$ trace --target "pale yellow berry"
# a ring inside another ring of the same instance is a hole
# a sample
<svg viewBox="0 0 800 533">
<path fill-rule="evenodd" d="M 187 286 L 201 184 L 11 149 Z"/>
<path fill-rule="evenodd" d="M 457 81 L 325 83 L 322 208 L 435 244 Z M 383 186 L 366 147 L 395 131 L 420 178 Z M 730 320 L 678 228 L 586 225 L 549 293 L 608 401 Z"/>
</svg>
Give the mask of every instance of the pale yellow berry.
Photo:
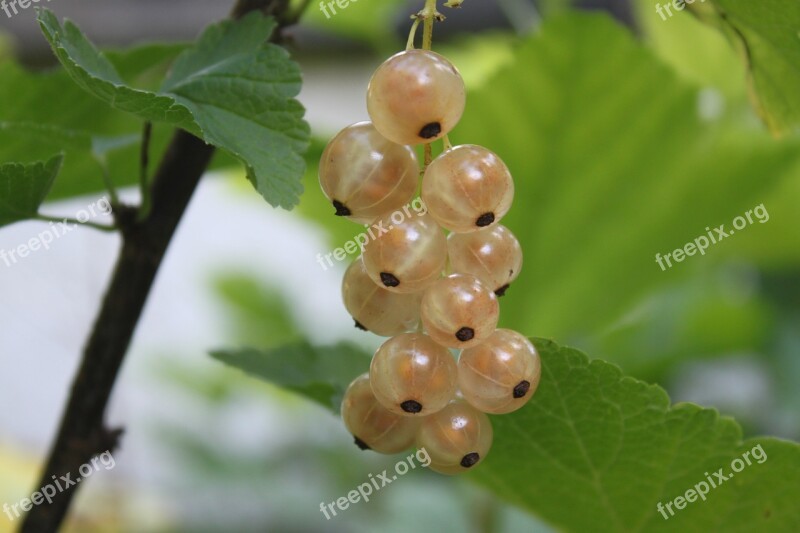
<svg viewBox="0 0 800 533">
<path fill-rule="evenodd" d="M 337 215 L 344 216 L 356 222 L 366 224 L 383 214 L 400 208 L 410 202 L 415 193 L 418 184 L 419 166 L 415 152 L 410 147 L 398 145 L 381 136 L 370 122 L 362 122 L 350 126 L 341 131 L 327 146 L 320 161 L 319 180 L 326 197 L 333 203 Z"/>
<path fill-rule="evenodd" d="M 448 238 L 449 271 L 473 275 L 489 286 L 498 296 L 502 296 L 521 271 L 523 254 L 520 245 L 513 233 L 504 226 L 498 225 L 478 231 L 467 233 L 451 233 Z"/>
<path fill-rule="evenodd" d="M 364 264 L 369 275 L 375 282 L 394 292 L 409 293 L 421 291 L 440 278 L 446 265 L 447 253 L 446 238 L 442 229 L 429 214 L 420 214 L 410 211 L 405 213 L 398 211 L 380 218 L 369 228 L 375 238 L 367 243 L 363 255 Z"/>
<path fill-rule="evenodd" d="M 488 455 L 493 439 L 493 430 L 488 416 L 462 400 L 455 400 L 438 412 L 423 419 L 416 440 L 417 448 L 426 450 L 431 459 L 430 469 L 448 475 L 461 473 L 473 468 Z"/>
<path fill-rule="evenodd" d="M 514 195 L 514 183 L 508 168 L 497 155 L 485 148 L 473 145 L 463 145 L 448 150 L 435 159 L 429 166 L 424 175 L 421 195 L 430 213 L 444 228 L 457 233 L 476 231 L 499 222 L 510 209 Z"/>
<path fill-rule="evenodd" d="M 405 294 L 392 292 L 376 284 L 369 276 L 364 266 L 362 257 L 352 263 L 345 273 L 342 286 L 342 294 L 345 306 L 347 310 L 356 322 L 356 326 L 378 335 L 388 337 L 416 329 L 419 322 L 419 311 L 422 292 Z"/>
<path fill-rule="evenodd" d="M 495 331 L 499 318 L 499 305 L 496 296 L 491 289 L 475 277 L 467 274 L 454 274 L 437 281 L 424 292 L 421 307 L 421 318 L 424 329 L 435 341 L 445 346 L 456 349 L 465 349 L 481 343 Z"/>
<path fill-rule="evenodd" d="M 355 438 L 355 443 L 362 449 L 371 449 L 377 452 L 387 454 L 398 453 L 412 446 L 418 427 L 419 419 L 397 415 L 384 408 L 377 400 L 372 391 L 369 378 L 369 374 L 365 373 L 354 380 L 349 386 L 345 393 L 342 404 L 342 417 L 347 429 Z"/>
<path fill-rule="evenodd" d="M 377 129 L 386 137 L 396 143 L 410 145 L 429 143 L 444 136 L 454 128 L 463 114 L 466 100 L 464 82 L 457 70 L 447 59 L 434 52 L 423 50 L 410 50 L 396 54 L 384 62 L 373 75 L 368 88 L 367 100 L 368 112 Z"/>
<path fill-rule="evenodd" d="M 420 333 L 406 333 L 394 337 L 386 342 L 377 350 L 370 367 L 370 380 L 373 392 L 380 403 L 394 414 L 421 417 L 434 413 L 447 405 L 454 397 L 456 389 L 457 371 L 455 360 L 449 350 L 437 344 L 429 337 Z"/>
<path fill-rule="evenodd" d="M 539 355 L 530 341 L 519 333 L 506 329 L 498 329 L 482 344 L 463 351 L 459 358 L 458 366 L 460 391 L 465 399 L 472 405 L 482 411 L 493 414 L 503 414 L 512 412 L 524 406 L 531 398 L 537 389 L 541 375 L 541 363 Z"/>
</svg>

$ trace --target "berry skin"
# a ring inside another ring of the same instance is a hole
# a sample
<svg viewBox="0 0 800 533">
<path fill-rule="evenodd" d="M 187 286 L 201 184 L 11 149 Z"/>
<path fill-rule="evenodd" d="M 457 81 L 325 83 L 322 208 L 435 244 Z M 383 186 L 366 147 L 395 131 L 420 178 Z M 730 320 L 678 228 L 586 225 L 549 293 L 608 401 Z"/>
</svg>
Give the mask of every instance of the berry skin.
<svg viewBox="0 0 800 533">
<path fill-rule="evenodd" d="M 406 145 L 414 145 L 432 142 L 442 137 L 452 130 L 461 118 L 465 107 L 466 97 L 464 82 L 457 70 L 446 58 L 434 52 L 423 50 L 408 50 L 397 54 L 385 61 L 375 72 L 368 87 L 367 104 L 370 117 L 381 134 L 395 143 Z"/>
<path fill-rule="evenodd" d="M 427 334 L 441 345 L 456 349 L 466 349 L 481 343 L 495 331 L 499 318 L 499 305 L 496 296 L 489 287 L 472 275 L 464 274 L 453 274 L 434 283 L 423 295 L 421 306 L 421 320 Z"/>
<path fill-rule="evenodd" d="M 493 430 L 489 417 L 463 401 L 455 400 L 438 412 L 423 419 L 416 440 L 417 448 L 426 450 L 432 460 L 429 468 L 443 474 L 452 475 L 464 472 L 474 467 L 487 456 L 493 442 Z"/>
<path fill-rule="evenodd" d="M 371 228 L 376 238 L 367 243 L 363 255 L 364 264 L 369 275 L 374 282 L 393 292 L 408 293 L 421 291 L 440 278 L 445 268 L 447 259 L 446 238 L 441 228 L 429 214 L 419 214 L 412 212 L 406 216 L 401 212 L 395 212 L 380 219 Z M 375 226 L 387 231 L 382 233 Z M 392 222 L 394 216 L 398 223 Z"/>
<path fill-rule="evenodd" d="M 521 271 L 523 257 L 520 245 L 514 234 L 503 225 L 496 226 L 470 233 L 451 233 L 448 237 L 448 255 L 450 264 L 449 271 L 470 274 L 476 277 L 489 286 L 498 296 L 502 296 Z"/>
<path fill-rule="evenodd" d="M 421 195 L 430 213 L 444 228 L 457 233 L 467 233 L 491 226 L 498 223 L 511 207 L 514 195 L 514 185 L 512 177 L 507 167 L 497 155 L 485 148 L 473 145 L 463 145 L 448 150 L 435 159 L 428 167 L 423 178 Z"/>
<path fill-rule="evenodd" d="M 540 358 L 532 343 L 521 334 L 507 329 L 498 329 L 483 343 L 473 348 L 465 350 L 461 353 L 458 364 L 459 384 L 460 390 L 466 401 L 481 411 L 492 414 L 504 414 L 512 412 L 524 406 L 531 398 L 537 389 L 541 375 L 541 363 Z"/>
<path fill-rule="evenodd" d="M 344 216 L 357 223 L 369 223 L 382 214 L 396 210 L 410 202 L 417 188 L 419 165 L 415 152 L 409 147 L 392 143 L 379 134 L 370 122 L 362 122 L 347 127 L 331 140 L 324 152 L 320 161 L 319 178 L 322 189 L 326 196 L 334 205 L 337 215 Z"/>
<path fill-rule="evenodd" d="M 427 416 L 445 407 L 455 394 L 457 378 L 457 368 L 454 358 L 448 350 L 434 342 L 431 338 L 420 333 L 406 333 L 394 337 L 386 342 L 377 350 L 370 367 L 370 382 L 376 398 L 386 409 L 398 415 L 415 416 Z"/>
<path fill-rule="evenodd" d="M 419 309 L 422 293 L 401 294 L 392 292 L 374 283 L 367 273 L 361 257 L 352 263 L 345 273 L 342 286 L 342 296 L 346 308 L 355 321 L 365 329 L 377 335 L 388 337 L 416 329 L 419 322 Z"/>
<path fill-rule="evenodd" d="M 396 415 L 384 408 L 377 400 L 372 392 L 370 384 L 369 375 L 365 373 L 354 380 L 349 386 L 344 395 L 341 411 L 343 420 L 348 431 L 354 436 L 356 444 L 363 449 L 371 449 L 379 453 L 388 454 L 398 453 L 412 447 L 419 423 L 418 419 Z"/>
</svg>

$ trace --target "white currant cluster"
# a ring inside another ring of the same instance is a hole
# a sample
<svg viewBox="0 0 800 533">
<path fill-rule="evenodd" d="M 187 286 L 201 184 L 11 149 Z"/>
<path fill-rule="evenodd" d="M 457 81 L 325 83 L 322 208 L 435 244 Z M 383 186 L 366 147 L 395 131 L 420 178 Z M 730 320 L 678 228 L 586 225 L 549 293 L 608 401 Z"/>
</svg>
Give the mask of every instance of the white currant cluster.
<svg viewBox="0 0 800 533">
<path fill-rule="evenodd" d="M 504 161 L 487 149 L 476 145 L 451 146 L 445 137 L 445 151 L 425 167 L 420 194 L 428 213 L 404 219 L 368 245 L 345 274 L 342 291 L 345 306 L 360 328 L 390 338 L 376 351 L 369 372 L 356 378 L 347 389 L 342 406 L 343 421 L 361 448 L 395 454 L 414 445 L 426 449 L 432 460 L 430 468 L 440 473 L 455 474 L 473 467 L 487 456 L 494 436 L 488 414 L 505 414 L 521 408 L 538 387 L 541 371 L 539 356 L 529 340 L 517 332 L 498 328 L 499 298 L 519 274 L 523 258 L 519 242 L 500 222 L 511 206 L 515 187 Z M 388 221 L 389 215 L 413 200 L 416 194 L 420 169 L 413 145 L 428 144 L 447 135 L 457 124 L 465 108 L 465 84 L 455 67 L 444 57 L 428 50 L 411 49 L 394 55 L 379 67 L 369 84 L 367 102 L 371 120 L 344 128 L 326 147 L 320 165 L 320 184 L 338 214 L 361 224 Z M 457 362 L 450 350 L 460 351 Z"/>
</svg>

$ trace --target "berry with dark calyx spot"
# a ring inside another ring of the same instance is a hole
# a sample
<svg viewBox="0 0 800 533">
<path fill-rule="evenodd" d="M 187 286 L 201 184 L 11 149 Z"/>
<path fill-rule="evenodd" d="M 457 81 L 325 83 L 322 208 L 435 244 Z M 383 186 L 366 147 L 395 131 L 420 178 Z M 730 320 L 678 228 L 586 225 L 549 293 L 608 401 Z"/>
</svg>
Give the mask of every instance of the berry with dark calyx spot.
<svg viewBox="0 0 800 533">
<path fill-rule="evenodd" d="M 408 50 L 399 53 L 386 60 L 375 72 L 369 84 L 367 98 L 367 107 L 371 119 L 383 136 L 398 144 L 413 145 L 433 142 L 450 132 L 459 121 L 465 108 L 466 94 L 463 80 L 455 67 L 441 55 L 428 50 Z"/>
<path fill-rule="evenodd" d="M 450 348 L 465 349 L 481 343 L 495 331 L 499 318 L 499 305 L 496 296 L 491 289 L 474 276 L 467 274 L 452 274 L 447 277 L 437 281 L 424 292 L 420 310 L 421 320 L 426 332 L 437 342 Z"/>
<path fill-rule="evenodd" d="M 456 363 L 449 350 L 436 343 L 429 336 L 419 333 L 405 333 L 388 340 L 377 350 L 370 367 L 370 382 L 376 398 L 385 408 L 398 415 L 423 417 L 442 409 L 455 396 L 457 375 Z"/>
<path fill-rule="evenodd" d="M 441 226 L 455 233 L 466 233 L 479 230 L 496 224 L 503 218 L 510 208 L 514 197 L 514 183 L 508 168 L 497 155 L 485 148 L 474 145 L 462 145 L 448 150 L 439 156 L 428 166 L 423 178 L 421 195 L 429 212 Z"/>
<path fill-rule="evenodd" d="M 342 284 L 342 297 L 346 309 L 356 322 L 356 327 L 380 336 L 390 337 L 405 332 L 415 330 L 419 323 L 419 312 L 422 293 L 403 294 L 390 291 L 374 282 L 367 273 L 362 258 L 358 258 L 347 269 Z"/>
<path fill-rule="evenodd" d="M 431 459 L 430 469 L 441 473 L 451 475 L 461 473 L 473 468 L 487 456 L 492 444 L 493 436 L 492 426 L 488 416 L 462 400 L 456 400 L 441 410 L 423 419 L 416 440 L 417 448 L 426 450 Z"/>
<path fill-rule="evenodd" d="M 474 232 L 466 233 L 451 233 L 448 237 L 448 247 L 449 271 L 473 275 L 489 286 L 498 297 L 504 295 L 509 286 L 520 275 L 523 258 L 521 247 L 517 239 L 509 229 L 501 225 L 496 225 L 489 228 Z"/>
<path fill-rule="evenodd" d="M 370 122 L 362 122 L 347 127 L 331 140 L 320 159 L 319 180 L 323 191 L 335 208 L 335 214 L 363 224 L 369 223 L 382 214 L 400 209 L 411 201 L 416 191 L 418 181 L 419 165 L 415 152 L 410 147 L 398 145 L 382 137 Z"/>
<path fill-rule="evenodd" d="M 523 335 L 508 329 L 498 329 L 489 338 L 479 345 L 463 351 L 458 360 L 459 388 L 465 400 L 481 411 L 492 414 L 504 414 L 512 412 L 524 406 L 531 398 L 537 389 L 541 374 L 541 363 L 540 358 L 533 344 Z"/>
<path fill-rule="evenodd" d="M 372 225 L 382 230 L 375 230 L 375 238 L 366 244 L 363 255 L 364 264 L 368 273 L 374 282 L 393 292 L 411 293 L 423 290 L 440 278 L 446 265 L 447 255 L 446 237 L 442 229 L 429 214 L 421 214 L 412 213 L 408 216 L 402 213 L 395 212 L 380 218 Z"/>
<path fill-rule="evenodd" d="M 413 443 L 418 426 L 418 420 L 410 417 L 399 416 L 385 409 L 377 400 L 372 392 L 369 379 L 369 375 L 365 373 L 354 380 L 349 386 L 344 395 L 341 412 L 345 425 L 350 433 L 354 436 L 356 445 L 362 450 L 371 449 L 379 453 L 390 454 L 401 452 L 410 447 Z"/>
</svg>

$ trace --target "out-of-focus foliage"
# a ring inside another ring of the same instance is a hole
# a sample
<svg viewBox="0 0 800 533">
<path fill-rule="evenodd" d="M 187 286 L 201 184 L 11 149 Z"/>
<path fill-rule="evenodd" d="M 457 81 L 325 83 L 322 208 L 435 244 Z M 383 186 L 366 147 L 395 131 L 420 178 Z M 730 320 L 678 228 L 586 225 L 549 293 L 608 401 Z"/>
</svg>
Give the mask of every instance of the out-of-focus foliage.
<svg viewBox="0 0 800 533">
<path fill-rule="evenodd" d="M 797 42 L 800 29 L 800 3 L 789 0 L 763 0 L 756 2 L 745 0 L 711 0 L 707 3 L 696 3 L 688 6 L 701 19 L 722 30 L 736 48 L 747 69 L 750 86 L 750 95 L 762 118 L 774 133 L 779 135 L 800 131 L 800 47 Z"/>
<path fill-rule="evenodd" d="M 60 154 L 46 161 L 36 162 L 28 164 L 8 163 L 0 165 L 0 190 L 4 194 L 0 198 L 0 226 L 26 219 L 36 217 L 39 207 L 44 200 L 58 174 L 63 158 Z"/>
</svg>

